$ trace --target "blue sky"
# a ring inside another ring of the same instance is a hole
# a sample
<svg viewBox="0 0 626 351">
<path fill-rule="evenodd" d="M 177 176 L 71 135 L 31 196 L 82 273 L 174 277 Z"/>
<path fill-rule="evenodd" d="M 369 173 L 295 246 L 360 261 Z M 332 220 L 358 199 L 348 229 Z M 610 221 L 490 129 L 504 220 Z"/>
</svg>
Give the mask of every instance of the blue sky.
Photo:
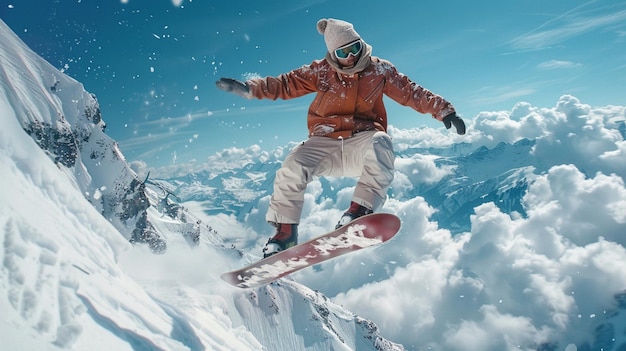
<svg viewBox="0 0 626 351">
<path fill-rule="evenodd" d="M 530 0 L 522 2 L 414 1 L 392 2 L 364 1 L 355 6 L 353 2 L 319 1 L 242 1 L 236 2 L 169 0 L 88 1 L 8 0 L 0 10 L 0 16 L 32 49 L 58 68 L 79 81 L 99 99 L 108 134 L 119 142 L 128 161 L 141 160 L 154 167 L 195 160 L 203 162 L 216 152 L 232 147 L 247 147 L 255 143 L 269 149 L 306 138 L 306 109 L 313 96 L 287 101 L 250 101 L 216 90 L 213 82 L 220 77 L 244 78 L 249 75 L 277 75 L 323 57 L 326 46 L 314 27 L 318 19 L 327 17 L 340 18 L 354 23 L 356 29 L 373 48 L 373 54 L 389 60 L 401 71 L 418 83 L 450 100 L 468 123 L 481 111 L 509 110 L 518 102 L 524 101 L 540 107 L 553 107 L 561 95 L 570 94 L 593 106 L 624 105 L 626 99 L 626 3 L 611 1 L 542 1 Z M 388 100 L 389 123 L 399 128 L 441 127 L 439 122 Z"/>
</svg>

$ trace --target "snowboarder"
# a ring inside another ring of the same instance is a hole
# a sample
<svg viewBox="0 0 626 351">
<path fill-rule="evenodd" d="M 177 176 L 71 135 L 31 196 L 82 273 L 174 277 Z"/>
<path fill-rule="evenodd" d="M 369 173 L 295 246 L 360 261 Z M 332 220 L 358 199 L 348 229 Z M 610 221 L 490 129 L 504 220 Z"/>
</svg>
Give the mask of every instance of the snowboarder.
<svg viewBox="0 0 626 351">
<path fill-rule="evenodd" d="M 417 84 L 401 73 L 388 61 L 372 56 L 372 47 L 361 38 L 351 23 L 336 19 L 322 19 L 317 22 L 317 31 L 323 35 L 328 51 L 324 58 L 278 76 L 252 79 L 243 82 L 230 78 L 222 78 L 215 83 L 219 89 L 250 99 L 291 99 L 311 93 L 317 93 L 309 108 L 307 123 L 310 137 L 291 151 L 276 174 L 273 193 L 266 217 L 267 221 L 276 227 L 275 235 L 269 239 L 263 250 L 266 257 L 296 245 L 298 236 L 297 227 L 300 220 L 305 191 L 308 183 L 312 181 L 314 176 L 359 177 L 350 206 L 337 223 L 338 228 L 361 216 L 378 211 L 386 200 L 386 191 L 394 176 L 394 153 L 390 136 L 386 133 L 387 127 L 387 116 L 383 100 L 384 95 L 423 114 L 430 114 L 449 128 L 454 124 L 457 134 L 465 134 L 465 125 L 451 103 Z"/>
</svg>

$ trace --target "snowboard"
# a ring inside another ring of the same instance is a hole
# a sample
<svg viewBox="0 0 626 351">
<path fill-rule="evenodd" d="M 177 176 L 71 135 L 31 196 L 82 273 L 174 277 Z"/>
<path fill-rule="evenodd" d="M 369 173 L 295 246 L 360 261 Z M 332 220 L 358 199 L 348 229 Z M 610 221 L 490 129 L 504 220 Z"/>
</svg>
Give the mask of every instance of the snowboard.
<svg viewBox="0 0 626 351">
<path fill-rule="evenodd" d="M 401 225 L 400 220 L 397 216 L 387 213 L 376 213 L 360 217 L 338 229 L 265 258 L 240 269 L 225 273 L 220 276 L 224 281 L 236 287 L 245 288 L 255 288 L 272 282 L 280 278 L 302 269 L 348 253 L 385 242 L 394 236 L 399 230 Z"/>
</svg>

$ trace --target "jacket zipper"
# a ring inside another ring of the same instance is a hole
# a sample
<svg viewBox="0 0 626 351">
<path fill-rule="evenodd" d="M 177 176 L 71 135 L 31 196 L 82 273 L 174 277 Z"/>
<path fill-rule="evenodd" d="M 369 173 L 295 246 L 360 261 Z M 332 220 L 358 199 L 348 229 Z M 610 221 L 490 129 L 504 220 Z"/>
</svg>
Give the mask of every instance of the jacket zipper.
<svg viewBox="0 0 626 351">
<path fill-rule="evenodd" d="M 384 79 L 380 81 L 376 86 L 367 96 L 364 100 L 368 103 L 370 103 L 369 100 L 374 94 L 376 94 L 381 86 L 384 85 L 385 81 Z"/>
</svg>

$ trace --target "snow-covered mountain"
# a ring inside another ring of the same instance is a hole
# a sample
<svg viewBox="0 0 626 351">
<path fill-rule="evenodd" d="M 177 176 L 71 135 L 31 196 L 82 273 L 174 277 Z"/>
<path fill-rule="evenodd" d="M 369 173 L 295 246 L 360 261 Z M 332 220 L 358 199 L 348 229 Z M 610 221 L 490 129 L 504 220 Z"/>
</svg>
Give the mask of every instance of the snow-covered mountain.
<svg viewBox="0 0 626 351">
<path fill-rule="evenodd" d="M 3 228 L 0 279 L 0 310 L 5 317 L 0 329 L 3 343 L 8 349 L 323 350 L 623 350 L 626 346 L 626 201 L 626 108 L 622 106 L 591 107 L 566 94 L 552 108 L 539 108 L 520 102 L 511 111 L 483 112 L 468 122 L 468 134 L 463 137 L 428 128 L 405 130 L 390 128 L 397 154 L 395 179 L 383 211 L 398 213 L 404 224 L 399 234 L 385 245 L 324 263 L 263 288 L 242 291 L 220 283 L 219 274 L 255 259 L 272 229 L 263 221 L 275 171 L 292 145 L 269 151 L 255 145 L 242 149 L 231 148 L 209 157 L 204 165 L 178 165 L 159 170 L 131 169 L 113 139 L 107 137 L 96 99 L 79 84 L 37 57 L 1 22 L 0 111 L 3 123 L 0 133 L 0 224 Z M 316 179 L 307 189 L 300 233 L 303 241 L 331 228 L 350 201 L 354 179 Z"/>
<path fill-rule="evenodd" d="M 129 167 L 116 143 L 104 133 L 105 125 L 100 115 L 97 100 L 77 82 L 63 74 L 34 54 L 0 20 L 0 56 L 3 62 L 0 74 L 0 111 L 2 122 L 0 133 L 0 224 L 1 228 L 0 310 L 3 318 L 0 328 L 3 350 L 60 349 L 89 350 L 326 350 L 330 349 L 403 350 L 401 346 L 383 339 L 374 323 L 346 311 L 321 294 L 289 280 L 253 291 L 244 291 L 228 287 L 218 281 L 219 272 L 246 262 L 240 251 L 225 247 L 216 230 L 203 223 L 135 174 Z M 131 246 L 130 242 L 148 244 Z M 217 223 L 217 227 L 233 225 Z"/>
</svg>

